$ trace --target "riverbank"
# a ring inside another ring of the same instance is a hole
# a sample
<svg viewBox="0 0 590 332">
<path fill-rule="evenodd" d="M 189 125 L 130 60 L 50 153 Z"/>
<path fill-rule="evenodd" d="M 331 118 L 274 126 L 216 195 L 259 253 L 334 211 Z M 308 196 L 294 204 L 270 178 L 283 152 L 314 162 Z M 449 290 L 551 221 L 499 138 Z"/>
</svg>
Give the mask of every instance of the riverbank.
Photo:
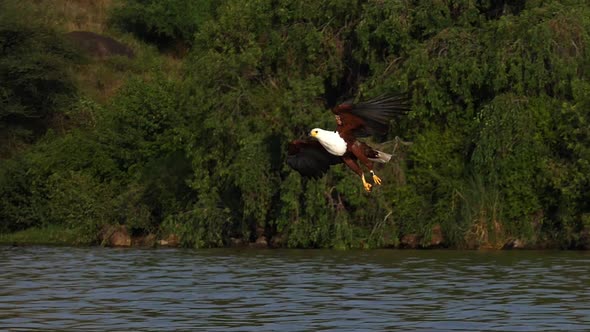
<svg viewBox="0 0 590 332">
<path fill-rule="evenodd" d="M 79 230 L 72 229 L 61 225 L 49 225 L 45 227 L 34 227 L 24 230 L 12 233 L 0 233 L 0 245 L 15 245 L 19 246 L 34 245 L 77 246 L 95 246 L 118 247 L 154 247 L 158 246 L 171 247 L 180 247 L 177 235 L 170 235 L 160 239 L 156 234 L 138 235 L 133 235 L 123 226 L 112 226 L 104 227 L 98 235 L 94 237 L 90 237 L 82 235 Z"/>
<path fill-rule="evenodd" d="M 96 237 L 90 238 L 80 235 L 78 231 L 59 225 L 52 225 L 40 228 L 36 227 L 12 233 L 0 234 L 0 245 L 27 246 L 45 245 L 56 246 L 88 246 L 121 247 L 155 248 L 160 247 L 190 247 L 182 238 L 175 234 L 133 234 L 124 226 L 120 225 L 104 227 Z M 377 247 L 364 246 L 357 248 L 347 248 L 335 247 L 331 249 L 421 249 L 425 250 L 440 249 L 465 250 L 590 250 L 590 238 L 589 234 L 584 234 L 583 245 L 567 247 L 556 242 L 546 241 L 531 242 L 515 238 L 511 238 L 501 243 L 483 243 L 479 245 L 458 246 L 451 246 L 446 243 L 443 234 L 439 232 L 427 243 L 420 237 L 414 234 L 405 235 L 398 240 L 396 245 Z M 230 238 L 227 244 L 220 247 L 233 248 L 275 249 L 289 247 L 282 236 L 277 235 L 268 239 L 264 236 L 259 237 L 256 241 L 247 241 L 237 238 Z"/>
</svg>

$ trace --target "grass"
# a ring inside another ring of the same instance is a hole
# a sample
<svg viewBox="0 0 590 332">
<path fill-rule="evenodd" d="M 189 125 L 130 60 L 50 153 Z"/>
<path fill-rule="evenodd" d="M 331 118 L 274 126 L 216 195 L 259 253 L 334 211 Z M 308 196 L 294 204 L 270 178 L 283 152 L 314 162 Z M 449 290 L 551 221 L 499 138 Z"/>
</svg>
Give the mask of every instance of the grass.
<svg viewBox="0 0 590 332">
<path fill-rule="evenodd" d="M 109 12 L 113 4 L 113 0 L 95 0 L 91 1 L 85 0 L 53 0 L 43 2 L 44 5 L 48 6 L 48 11 L 49 15 L 60 18 L 60 25 L 67 31 L 81 30 L 102 33 L 107 30 L 106 22 L 108 18 Z"/>
<path fill-rule="evenodd" d="M 0 245 L 61 245 L 65 246 L 78 245 L 83 245 L 87 243 L 80 243 L 79 231 L 69 229 L 61 225 L 48 225 L 48 226 L 40 228 L 35 227 L 13 233 L 0 234 Z"/>
</svg>

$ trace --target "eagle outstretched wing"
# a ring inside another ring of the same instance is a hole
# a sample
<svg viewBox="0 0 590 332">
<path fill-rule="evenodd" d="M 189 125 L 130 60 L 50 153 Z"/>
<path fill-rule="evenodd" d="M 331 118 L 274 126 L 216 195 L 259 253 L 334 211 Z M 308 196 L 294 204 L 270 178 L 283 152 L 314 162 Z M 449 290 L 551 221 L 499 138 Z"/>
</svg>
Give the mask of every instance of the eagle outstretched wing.
<svg viewBox="0 0 590 332">
<path fill-rule="evenodd" d="M 307 139 L 299 139 L 289 143 L 288 147 L 287 164 L 292 168 L 299 172 L 304 177 L 318 178 L 324 175 L 331 165 L 342 163 L 343 161 L 341 157 L 330 154 L 317 140 Z"/>
<path fill-rule="evenodd" d="M 361 137 L 385 135 L 389 129 L 389 124 L 392 119 L 407 114 L 410 110 L 410 104 L 407 95 L 403 94 L 396 94 L 394 95 L 383 95 L 364 102 L 355 103 L 347 102 L 341 104 L 333 108 L 332 111 L 337 117 L 338 131 L 342 137 Z"/>
</svg>

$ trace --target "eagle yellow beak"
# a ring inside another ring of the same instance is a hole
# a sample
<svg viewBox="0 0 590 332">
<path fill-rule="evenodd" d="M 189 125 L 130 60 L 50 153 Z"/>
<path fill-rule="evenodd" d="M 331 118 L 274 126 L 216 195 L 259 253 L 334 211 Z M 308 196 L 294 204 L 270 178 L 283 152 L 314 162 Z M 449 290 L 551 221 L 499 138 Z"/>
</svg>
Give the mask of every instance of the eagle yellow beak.
<svg viewBox="0 0 590 332">
<path fill-rule="evenodd" d="M 318 133 L 318 131 L 316 130 L 312 130 L 309 135 L 313 137 L 316 137 Z"/>
</svg>

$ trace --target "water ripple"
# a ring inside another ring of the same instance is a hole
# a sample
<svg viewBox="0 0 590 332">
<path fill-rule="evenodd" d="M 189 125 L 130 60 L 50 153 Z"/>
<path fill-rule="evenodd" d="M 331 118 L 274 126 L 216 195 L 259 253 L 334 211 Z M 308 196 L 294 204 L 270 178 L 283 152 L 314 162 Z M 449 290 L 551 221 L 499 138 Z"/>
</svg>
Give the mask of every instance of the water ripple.
<svg viewBox="0 0 590 332">
<path fill-rule="evenodd" d="M 91 248 L 0 247 L 0 328 L 4 330 L 149 330 L 290 331 L 347 331 L 370 330 L 439 331 L 590 331 L 590 252 L 550 252 L 399 251 L 393 250 L 359 251 L 280 250 L 154 250 Z"/>
</svg>

